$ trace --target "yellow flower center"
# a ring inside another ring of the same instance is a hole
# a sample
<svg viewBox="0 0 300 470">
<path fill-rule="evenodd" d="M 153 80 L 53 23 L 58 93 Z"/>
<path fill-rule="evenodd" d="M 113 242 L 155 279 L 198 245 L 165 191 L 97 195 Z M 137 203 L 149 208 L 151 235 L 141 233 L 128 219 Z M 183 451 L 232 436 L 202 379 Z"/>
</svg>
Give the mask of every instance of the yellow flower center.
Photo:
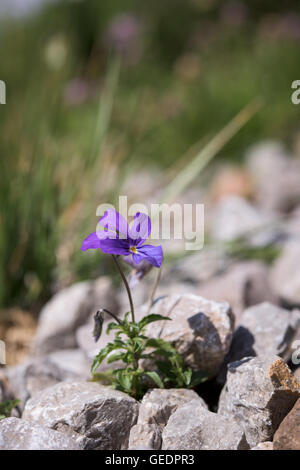
<svg viewBox="0 0 300 470">
<path fill-rule="evenodd" d="M 137 251 L 135 247 L 133 246 L 131 246 L 130 249 L 131 252 L 135 254 L 137 253 Z"/>
</svg>

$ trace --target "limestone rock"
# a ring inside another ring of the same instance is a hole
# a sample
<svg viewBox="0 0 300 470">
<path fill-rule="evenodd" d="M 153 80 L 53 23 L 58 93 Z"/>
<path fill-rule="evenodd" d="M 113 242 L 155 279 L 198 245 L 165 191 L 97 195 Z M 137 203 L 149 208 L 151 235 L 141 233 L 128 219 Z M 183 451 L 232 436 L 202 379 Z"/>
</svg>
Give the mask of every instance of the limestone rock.
<svg viewBox="0 0 300 470">
<path fill-rule="evenodd" d="M 197 401 L 192 401 L 182 406 L 172 414 L 162 434 L 162 449 L 167 450 L 240 450 L 248 449 L 249 447 L 246 441 L 244 431 L 231 419 L 211 412 L 206 409 Z"/>
<path fill-rule="evenodd" d="M 167 285 L 170 281 L 171 278 L 175 284 L 184 283 L 190 286 L 194 284 L 204 283 L 218 274 L 224 271 L 228 265 L 229 261 L 223 250 L 210 248 L 204 248 L 203 250 L 193 253 L 174 263 L 170 268 L 166 268 L 166 271 L 162 273 L 162 277 L 161 281 Z"/>
<path fill-rule="evenodd" d="M 87 360 L 83 352 L 78 348 L 76 349 L 70 349 L 58 350 L 51 353 L 47 356 L 50 362 L 58 367 L 63 370 L 66 376 L 77 376 L 83 379 L 89 379 L 91 375 L 90 370 L 91 365 L 91 361 Z"/>
<path fill-rule="evenodd" d="M 65 370 L 62 364 L 55 363 L 55 360 L 51 360 L 51 355 L 38 358 L 31 358 L 24 363 L 7 369 L 6 373 L 10 383 L 11 389 L 16 397 L 21 401 L 20 408 L 23 409 L 27 400 L 39 392 L 62 381 L 79 380 L 80 378 L 78 375 L 70 370 Z"/>
<path fill-rule="evenodd" d="M 172 413 L 173 413 L 181 406 L 192 401 L 198 401 L 200 405 L 207 409 L 207 406 L 203 399 L 197 395 L 196 391 L 185 389 L 152 389 L 145 394 L 141 402 L 138 420 L 138 424 L 151 424 L 159 426 L 162 429 L 167 423 Z"/>
<path fill-rule="evenodd" d="M 270 279 L 273 290 L 279 297 L 282 303 L 290 307 L 296 307 L 300 306 L 300 250 L 299 243 L 292 242 L 286 244 L 281 254 L 276 260 L 270 273 Z"/>
<path fill-rule="evenodd" d="M 300 396 L 300 385 L 284 361 L 277 356 L 269 354 L 267 356 L 263 356 L 252 358 L 246 358 L 228 365 L 227 381 L 221 393 L 218 413 L 228 418 L 233 417 L 238 424 L 242 427 L 245 432 L 248 443 L 251 447 L 255 447 L 258 443 L 271 440 L 278 426 L 291 409 L 296 401 Z"/>
<path fill-rule="evenodd" d="M 139 405 L 134 399 L 123 393 L 94 383 L 74 382 L 62 382 L 37 394 L 26 403 L 23 418 L 32 422 L 64 433 L 72 437 L 81 446 L 86 449 L 118 450 L 127 448 L 130 430 L 137 420 Z"/>
<path fill-rule="evenodd" d="M 257 444 L 258 445 L 254 447 L 250 450 L 273 450 L 273 442 L 269 441 L 267 441 Z"/>
<path fill-rule="evenodd" d="M 275 354 L 288 359 L 290 352 L 290 347 L 300 325 L 300 311 L 296 310 L 292 312 L 266 302 L 250 307 L 243 312 L 240 323 L 239 328 L 235 331 L 230 351 L 228 355 L 230 363 L 249 356 L 255 356 L 271 354 Z"/>
<path fill-rule="evenodd" d="M 71 438 L 59 432 L 29 422 L 22 419 L 12 417 L 10 418 L 6 418 L 0 421 L 0 450 L 80 450 L 80 446 Z"/>
<path fill-rule="evenodd" d="M 250 234 L 253 236 L 252 240 L 255 245 L 264 245 L 270 242 L 274 237 L 274 230 L 272 231 L 266 230 L 266 224 L 273 221 L 273 216 L 270 214 L 254 206 L 244 199 L 236 196 L 228 196 L 220 201 L 217 205 L 212 215 L 211 228 L 211 234 L 214 239 L 228 242 L 240 237 Z"/>
<path fill-rule="evenodd" d="M 45 354 L 62 349 L 68 349 L 76 347 L 75 333 L 78 327 L 86 322 L 91 314 L 101 307 L 116 310 L 116 296 L 112 288 L 111 282 L 107 277 L 103 277 L 93 282 L 81 282 L 64 289 L 52 297 L 52 299 L 45 305 L 40 314 L 39 322 L 34 345 L 34 352 L 38 355 Z"/>
<path fill-rule="evenodd" d="M 11 384 L 8 377 L 6 369 L 3 369 L 3 373 L 0 369 L 0 403 L 8 400 L 12 400 L 16 399 L 16 397 L 12 389 Z"/>
<path fill-rule="evenodd" d="M 247 164 L 255 186 L 256 201 L 262 207 L 267 210 L 285 212 L 291 210 L 300 200 L 300 188 L 299 184 L 300 164 L 299 160 L 291 158 L 287 153 L 284 147 L 279 142 L 263 142 L 250 149 L 247 155 Z"/>
<path fill-rule="evenodd" d="M 230 347 L 234 325 L 234 318 L 230 308 L 229 304 L 225 302 L 221 303 L 207 300 L 199 296 L 186 294 L 184 295 L 173 295 L 157 300 L 151 312 L 171 317 L 172 321 L 164 321 L 151 324 L 145 332 L 152 337 L 159 337 L 171 343 L 183 357 L 186 364 L 196 370 L 202 370 L 212 375 L 216 374 L 224 359 Z"/>
<path fill-rule="evenodd" d="M 107 335 L 106 330 L 108 324 L 113 320 L 110 318 L 106 318 L 103 324 L 102 332 L 101 336 L 96 344 L 92 335 L 94 324 L 93 318 L 86 324 L 82 326 L 77 330 L 76 335 L 76 339 L 78 344 L 87 360 L 91 363 L 94 358 L 99 351 L 106 346 L 108 342 L 112 342 L 114 340 L 116 331 L 112 329 Z M 105 372 L 104 371 L 114 368 L 120 368 L 124 366 L 124 363 L 120 361 L 117 361 L 112 364 L 107 364 L 107 359 L 104 359 L 97 371 Z"/>
<path fill-rule="evenodd" d="M 210 196 L 213 201 L 218 201 L 229 195 L 234 195 L 243 197 L 247 199 L 253 194 L 253 183 L 248 172 L 243 168 L 232 165 L 223 165 L 218 168 L 214 176 L 210 190 Z"/>
<path fill-rule="evenodd" d="M 151 389 L 144 396 L 141 403 L 137 425 L 132 428 L 130 434 L 130 449 L 160 449 L 162 430 L 167 423 L 171 415 L 181 406 L 192 401 L 199 402 L 197 403 L 207 409 L 207 406 L 203 399 L 197 395 L 196 391 L 185 389 Z"/>
<path fill-rule="evenodd" d="M 137 424 L 132 427 L 130 433 L 128 450 L 159 450 L 161 445 L 161 429 L 154 424 L 146 424 Z"/>
<path fill-rule="evenodd" d="M 248 307 L 263 302 L 263 301 L 276 302 L 276 298 L 270 286 L 269 279 L 269 271 L 264 263 L 257 261 L 247 261 L 235 263 L 224 272 L 199 286 L 197 290 L 197 294 L 209 299 L 217 301 L 227 301 L 230 305 L 235 316 L 235 324 L 237 328 L 242 312 Z"/>
<path fill-rule="evenodd" d="M 274 446 L 274 450 L 300 450 L 300 398 L 299 398 L 293 408 L 281 423 L 274 436 L 274 441 L 273 439 Z"/>
</svg>

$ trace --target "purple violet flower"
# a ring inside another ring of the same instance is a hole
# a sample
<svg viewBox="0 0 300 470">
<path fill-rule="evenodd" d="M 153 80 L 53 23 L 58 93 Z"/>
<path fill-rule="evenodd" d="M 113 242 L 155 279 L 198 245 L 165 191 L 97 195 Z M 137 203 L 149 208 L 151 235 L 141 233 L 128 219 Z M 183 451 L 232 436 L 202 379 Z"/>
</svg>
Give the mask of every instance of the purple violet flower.
<svg viewBox="0 0 300 470">
<path fill-rule="evenodd" d="M 113 209 L 108 209 L 100 219 L 99 223 L 102 228 L 92 233 L 82 242 L 81 250 L 85 251 L 89 249 L 100 249 L 105 253 L 115 255 L 121 255 L 126 256 L 131 255 L 134 263 L 138 264 L 143 260 L 145 260 L 154 266 L 159 268 L 162 265 L 163 255 L 162 247 L 144 244 L 148 238 L 151 232 L 151 223 L 150 219 L 146 214 L 138 212 L 135 214 L 132 226 L 130 228 L 127 222 L 118 212 Z"/>
</svg>

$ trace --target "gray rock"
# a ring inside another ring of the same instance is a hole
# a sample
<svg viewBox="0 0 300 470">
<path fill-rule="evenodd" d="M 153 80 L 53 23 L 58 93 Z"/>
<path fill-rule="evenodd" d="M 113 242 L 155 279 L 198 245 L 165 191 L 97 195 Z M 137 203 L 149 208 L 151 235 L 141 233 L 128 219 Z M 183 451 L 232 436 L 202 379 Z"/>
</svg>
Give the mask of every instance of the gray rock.
<svg viewBox="0 0 300 470">
<path fill-rule="evenodd" d="M 273 442 L 269 441 L 267 441 L 257 444 L 258 445 L 254 447 L 250 450 L 273 450 Z"/>
<path fill-rule="evenodd" d="M 116 310 L 117 306 L 116 296 L 112 288 L 111 282 L 107 277 L 103 277 L 93 282 L 81 282 L 64 289 L 57 294 L 45 305 L 40 314 L 39 322 L 34 345 L 34 351 L 36 355 L 46 354 L 57 350 L 74 348 L 77 346 L 75 337 L 75 333 L 78 327 L 86 322 L 91 314 L 101 307 Z"/>
<path fill-rule="evenodd" d="M 178 408 L 171 416 L 162 434 L 162 450 L 242 450 L 250 448 L 246 441 L 244 431 L 231 418 L 223 417 L 206 409 L 197 401 L 191 401 L 191 402 Z"/>
<path fill-rule="evenodd" d="M 103 324 L 102 334 L 96 344 L 92 335 L 94 324 L 93 318 L 86 324 L 82 326 L 77 330 L 76 335 L 76 339 L 79 346 L 87 361 L 91 363 L 91 362 L 99 351 L 106 346 L 108 342 L 112 342 L 114 340 L 116 331 L 112 329 L 107 335 L 106 330 L 108 325 L 113 319 L 107 317 Z M 125 365 L 121 361 L 117 361 L 112 364 L 108 364 L 106 358 L 98 368 L 98 372 L 103 372 L 110 369 L 115 368 L 120 368 Z"/>
<path fill-rule="evenodd" d="M 12 389 L 7 373 L 7 369 L 3 369 L 3 371 L 0 370 L 0 403 L 4 401 L 16 399 L 15 395 Z"/>
<path fill-rule="evenodd" d="M 85 379 L 89 379 L 91 375 L 90 369 L 91 365 L 91 361 L 87 360 L 87 359 L 83 352 L 79 349 L 66 349 L 64 350 L 59 350 L 51 353 L 47 356 L 50 361 L 62 370 L 63 370 L 67 377 L 73 375 Z"/>
<path fill-rule="evenodd" d="M 200 405 L 207 409 L 207 406 L 203 399 L 197 395 L 196 391 L 185 389 L 154 389 L 147 392 L 144 396 L 141 403 L 138 420 L 138 424 L 151 424 L 159 426 L 162 429 L 167 423 L 171 415 L 181 406 L 192 401 L 198 401 Z"/>
<path fill-rule="evenodd" d="M 300 385 L 297 381 L 284 361 L 277 356 L 269 354 L 267 356 L 263 356 L 252 358 L 245 358 L 240 361 L 229 364 L 226 384 L 221 393 L 218 413 L 228 418 L 233 417 L 238 424 L 242 427 L 245 432 L 247 440 L 251 447 L 255 447 L 258 443 L 271 440 L 279 424 L 291 409 L 300 395 Z"/>
<path fill-rule="evenodd" d="M 137 425 L 132 428 L 130 434 L 130 449 L 160 449 L 162 430 L 167 423 L 171 415 L 181 406 L 192 401 L 196 402 L 200 405 L 207 409 L 207 406 L 203 399 L 197 395 L 196 391 L 185 389 L 152 389 L 145 394 L 142 400 L 140 407 L 138 421 Z"/>
<path fill-rule="evenodd" d="M 282 223 L 284 231 L 286 235 L 286 239 L 290 242 L 296 242 L 299 240 L 300 226 L 300 206 L 298 205 L 293 211 L 283 218 L 282 219 Z"/>
<path fill-rule="evenodd" d="M 292 242 L 286 244 L 281 254 L 276 260 L 270 273 L 270 279 L 272 287 L 280 299 L 283 304 L 289 307 L 299 307 L 300 305 L 300 247 L 298 242 Z"/>
<path fill-rule="evenodd" d="M 299 184 L 300 166 L 299 160 L 291 158 L 287 153 L 284 147 L 279 142 L 263 142 L 250 149 L 246 157 L 247 161 L 247 165 L 255 185 L 255 194 L 257 203 L 262 207 L 267 210 L 284 212 L 292 209 L 300 200 L 300 188 Z"/>
<path fill-rule="evenodd" d="M 237 196 L 227 196 L 218 203 L 212 215 L 211 228 L 211 234 L 214 239 L 228 242 L 238 238 L 251 234 L 252 243 L 256 245 L 264 245 L 270 242 L 274 237 L 274 230 L 266 229 L 266 224 L 270 224 L 275 219 L 272 215 L 250 204 L 249 202 L 242 198 Z"/>
<path fill-rule="evenodd" d="M 22 419 L 12 417 L 0 420 L 0 450 L 80 450 L 80 446 L 71 438 L 59 432 L 29 422 Z"/>
<path fill-rule="evenodd" d="M 127 448 L 130 430 L 137 420 L 139 405 L 134 399 L 123 393 L 94 383 L 74 382 L 62 382 L 37 394 L 26 403 L 23 418 L 34 423 L 62 432 L 72 437 L 81 446 L 86 449 L 118 450 Z"/>
<path fill-rule="evenodd" d="M 297 380 L 300 382 L 300 367 L 298 367 L 294 372 L 294 374 Z"/>
<path fill-rule="evenodd" d="M 176 262 L 169 268 L 163 271 L 161 280 L 167 287 L 170 282 L 170 278 L 175 284 L 184 283 L 191 287 L 194 283 L 197 287 L 199 283 L 203 283 L 211 279 L 218 274 L 223 272 L 227 267 L 229 262 L 228 258 L 222 249 L 205 248 L 199 252 L 193 253 L 183 258 Z M 165 294 L 169 292 L 164 292 Z"/>
<path fill-rule="evenodd" d="M 239 327 L 235 332 L 227 361 L 231 363 L 244 357 L 274 354 L 289 360 L 291 349 L 291 345 L 300 325 L 300 311 L 296 310 L 292 312 L 266 302 L 246 309 L 242 315 Z"/>
<path fill-rule="evenodd" d="M 159 427 L 154 424 L 146 424 L 137 424 L 132 427 L 130 433 L 128 450 L 159 450 L 161 445 L 161 431 L 160 427 Z"/>
<path fill-rule="evenodd" d="M 227 301 L 230 305 L 235 316 L 235 325 L 237 328 L 242 312 L 249 306 L 254 305 L 265 301 L 276 302 L 276 298 L 270 286 L 269 279 L 269 271 L 264 263 L 257 261 L 247 261 L 235 263 L 224 272 L 218 276 L 216 276 L 209 281 L 200 285 L 197 290 L 197 294 L 216 301 Z"/>
<path fill-rule="evenodd" d="M 284 419 L 281 423 L 274 436 L 273 442 L 274 446 L 274 450 L 300 450 L 300 399 L 298 399 L 296 403 L 292 409 L 289 413 Z"/>
<path fill-rule="evenodd" d="M 23 409 L 27 400 L 37 393 L 62 381 L 72 381 L 81 379 L 78 375 L 70 370 L 66 370 L 62 368 L 63 364 L 58 364 L 55 360 L 51 360 L 51 356 L 45 356 L 40 358 L 32 358 L 24 363 L 7 369 L 6 373 L 10 383 L 11 389 L 16 397 L 20 400 L 20 408 Z"/>
<path fill-rule="evenodd" d="M 230 347 L 234 325 L 234 318 L 230 308 L 229 304 L 225 302 L 221 303 L 207 300 L 199 296 L 184 294 L 186 295 L 173 295 L 157 300 L 151 312 L 171 317 L 172 321 L 164 321 L 151 324 L 146 331 L 149 336 L 154 337 L 159 337 L 167 341 L 171 342 L 184 359 L 186 364 L 196 370 L 202 370 L 212 375 L 216 374 L 224 359 Z"/>
</svg>

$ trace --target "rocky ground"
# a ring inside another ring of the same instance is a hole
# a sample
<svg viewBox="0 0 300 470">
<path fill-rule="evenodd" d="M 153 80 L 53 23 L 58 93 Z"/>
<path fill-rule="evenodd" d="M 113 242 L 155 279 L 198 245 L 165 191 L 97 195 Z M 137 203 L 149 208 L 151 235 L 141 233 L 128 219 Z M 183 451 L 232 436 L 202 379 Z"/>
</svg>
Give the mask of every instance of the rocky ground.
<svg viewBox="0 0 300 470">
<path fill-rule="evenodd" d="M 207 222 L 212 244 L 164 269 L 153 311 L 172 318 L 172 322 L 158 322 L 149 326 L 148 336 L 160 337 L 172 343 L 182 355 L 186 363 L 194 369 L 207 371 L 212 378 L 195 390 L 175 389 L 153 389 L 148 391 L 140 403 L 123 393 L 89 381 L 91 360 L 113 335 L 103 333 L 97 345 L 92 339 L 93 314 L 101 306 L 120 313 L 128 308 L 123 290 L 115 290 L 109 278 L 103 277 L 96 280 L 79 283 L 60 291 L 42 308 L 31 354 L 25 362 L 0 370 L 0 402 L 17 396 L 21 402 L 13 417 L 0 420 L 0 449 L 172 449 L 201 450 L 214 449 L 245 450 L 300 449 L 300 200 L 300 161 L 289 157 L 279 144 L 267 143 L 248 152 L 245 174 L 228 177 L 228 170 L 218 173 L 218 189 L 213 185 L 208 199 L 209 215 Z M 268 264 L 265 258 L 243 259 L 227 247 L 236 239 L 247 241 L 246 251 L 264 254 L 272 247 L 278 251 L 278 256 Z M 149 280 L 136 285 L 133 292 L 138 316 L 142 316 L 149 292 Z M 108 367 L 104 362 L 102 371 Z"/>
</svg>

